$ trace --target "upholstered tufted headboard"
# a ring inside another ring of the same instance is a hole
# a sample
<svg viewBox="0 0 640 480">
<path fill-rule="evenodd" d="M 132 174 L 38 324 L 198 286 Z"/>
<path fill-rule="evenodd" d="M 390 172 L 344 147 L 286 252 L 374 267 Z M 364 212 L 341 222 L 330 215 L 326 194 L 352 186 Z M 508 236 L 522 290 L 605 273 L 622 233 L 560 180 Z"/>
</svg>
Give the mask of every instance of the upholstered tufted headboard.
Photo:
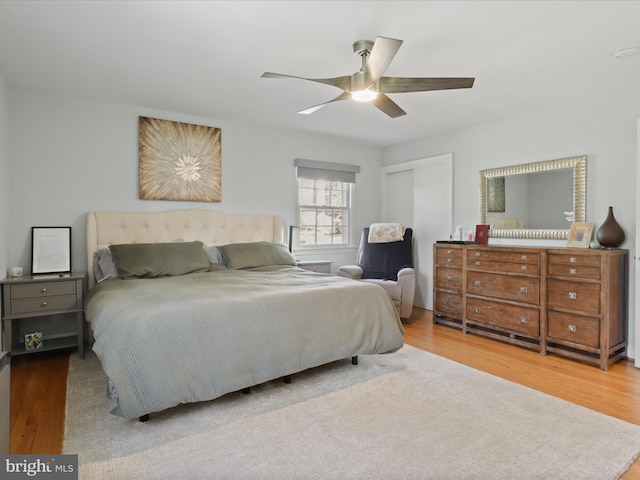
<svg viewBox="0 0 640 480">
<path fill-rule="evenodd" d="M 95 283 L 93 268 L 93 254 L 99 249 L 113 244 L 189 241 L 201 240 L 205 246 L 223 245 L 231 243 L 266 241 L 284 244 L 284 228 L 282 219 L 278 216 L 264 215 L 248 215 L 230 214 L 207 210 L 190 209 L 156 212 L 135 213 L 127 212 L 89 212 L 87 218 L 87 254 L 89 278 L 88 283 L 91 289 Z"/>
</svg>

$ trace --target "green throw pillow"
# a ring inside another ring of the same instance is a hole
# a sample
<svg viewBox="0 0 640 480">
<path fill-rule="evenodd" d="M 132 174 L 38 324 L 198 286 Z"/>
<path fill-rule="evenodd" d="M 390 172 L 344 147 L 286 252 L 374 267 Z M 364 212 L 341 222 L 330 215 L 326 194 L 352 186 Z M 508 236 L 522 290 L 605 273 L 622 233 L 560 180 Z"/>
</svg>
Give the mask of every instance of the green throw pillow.
<svg viewBox="0 0 640 480">
<path fill-rule="evenodd" d="M 284 245 L 270 242 L 250 242 L 246 243 L 236 243 L 217 247 L 222 253 L 230 269 L 239 269 L 273 265 L 296 265 L 296 262 L 292 255 Z"/>
<path fill-rule="evenodd" d="M 182 275 L 189 273 L 209 270 L 209 259 L 203 248 L 202 241 L 192 242 L 122 244 L 109 246 L 120 278 L 149 278 Z"/>
</svg>

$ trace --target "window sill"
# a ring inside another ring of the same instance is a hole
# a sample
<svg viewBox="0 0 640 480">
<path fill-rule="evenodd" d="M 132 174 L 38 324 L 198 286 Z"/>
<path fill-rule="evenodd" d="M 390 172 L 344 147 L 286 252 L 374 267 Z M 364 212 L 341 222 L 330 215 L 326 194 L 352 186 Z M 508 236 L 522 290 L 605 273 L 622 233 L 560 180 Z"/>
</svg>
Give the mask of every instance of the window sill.
<svg viewBox="0 0 640 480">
<path fill-rule="evenodd" d="M 294 256 L 300 257 L 315 255 L 344 254 L 352 254 L 357 251 L 357 247 L 353 246 L 315 246 L 313 247 L 305 247 L 293 248 L 293 252 Z"/>
</svg>

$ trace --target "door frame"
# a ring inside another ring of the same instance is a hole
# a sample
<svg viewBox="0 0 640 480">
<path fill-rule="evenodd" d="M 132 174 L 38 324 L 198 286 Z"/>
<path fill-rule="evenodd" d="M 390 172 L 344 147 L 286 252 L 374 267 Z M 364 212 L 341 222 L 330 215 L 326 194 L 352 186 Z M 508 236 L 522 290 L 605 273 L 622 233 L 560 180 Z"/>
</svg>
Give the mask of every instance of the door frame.
<svg viewBox="0 0 640 480">
<path fill-rule="evenodd" d="M 453 157 L 453 153 L 448 153 L 435 156 L 396 164 L 382 167 L 381 172 L 381 218 L 386 220 L 387 216 L 388 195 L 386 178 L 390 174 L 406 171 L 413 171 L 425 168 L 439 166 L 445 166 L 449 173 L 450 185 L 448 197 L 442 197 L 443 203 L 446 209 L 443 213 L 447 220 L 448 224 L 446 227 L 447 235 L 452 231 L 453 219 L 454 186 Z M 415 267 L 423 266 L 428 271 L 421 271 L 417 269 L 417 277 L 426 279 L 427 283 L 426 287 L 421 283 L 423 289 L 425 289 L 424 295 L 425 307 L 432 308 L 433 274 L 432 262 L 433 263 L 431 250 L 420 248 L 428 257 L 421 261 L 419 252 L 414 252 L 414 257 L 418 263 Z M 416 213 L 414 208 L 413 214 L 415 218 Z M 414 227 L 416 222 L 414 218 Z"/>
</svg>

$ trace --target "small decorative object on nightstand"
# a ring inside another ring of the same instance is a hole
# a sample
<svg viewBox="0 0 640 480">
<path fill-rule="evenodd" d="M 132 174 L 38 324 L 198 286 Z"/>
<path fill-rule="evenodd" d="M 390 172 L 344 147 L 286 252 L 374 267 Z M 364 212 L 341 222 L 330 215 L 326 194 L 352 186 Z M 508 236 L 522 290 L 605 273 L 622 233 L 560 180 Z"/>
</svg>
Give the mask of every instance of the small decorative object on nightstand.
<svg viewBox="0 0 640 480">
<path fill-rule="evenodd" d="M 3 304 L 2 315 L 2 327 L 4 335 L 3 349 L 14 355 L 26 354 L 78 346 L 79 356 L 84 357 L 84 344 L 83 331 L 84 325 L 83 296 L 86 273 L 71 273 L 67 274 L 9 277 L 1 282 Z M 27 344 L 35 332 L 40 342 L 36 348 L 34 343 Z"/>
<path fill-rule="evenodd" d="M 308 261 L 297 261 L 297 266 L 306 270 L 312 271 L 320 273 L 327 273 L 327 274 L 331 273 L 331 267 L 332 261 L 322 260 L 312 260 Z"/>
</svg>

